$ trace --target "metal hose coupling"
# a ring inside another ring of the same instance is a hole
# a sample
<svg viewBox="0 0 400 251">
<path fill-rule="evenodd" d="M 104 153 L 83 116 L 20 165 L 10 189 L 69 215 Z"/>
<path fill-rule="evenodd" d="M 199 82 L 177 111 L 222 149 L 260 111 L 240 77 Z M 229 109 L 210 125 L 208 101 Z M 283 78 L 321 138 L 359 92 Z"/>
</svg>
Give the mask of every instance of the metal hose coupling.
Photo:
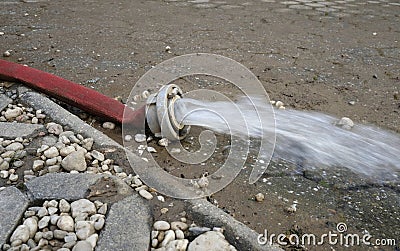
<svg viewBox="0 0 400 251">
<path fill-rule="evenodd" d="M 177 99 L 181 99 L 183 93 L 180 87 L 174 84 L 171 84 L 162 86 L 158 92 L 150 95 L 147 100 L 146 105 L 146 117 L 147 123 L 152 133 L 157 137 L 167 138 L 172 141 L 181 140 L 189 133 L 190 126 L 184 125 L 178 122 L 175 116 L 174 109 L 174 105 Z"/>
</svg>

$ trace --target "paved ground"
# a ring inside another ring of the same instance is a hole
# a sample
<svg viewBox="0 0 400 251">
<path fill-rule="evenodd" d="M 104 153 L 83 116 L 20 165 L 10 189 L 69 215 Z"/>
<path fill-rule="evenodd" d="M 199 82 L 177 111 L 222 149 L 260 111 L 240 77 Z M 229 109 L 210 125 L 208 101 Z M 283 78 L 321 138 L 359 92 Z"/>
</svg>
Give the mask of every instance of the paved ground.
<svg viewBox="0 0 400 251">
<path fill-rule="evenodd" d="M 160 1 L 104 1 L 100 3 L 88 1 L 67 2 L 59 1 L 13 1 L 0 2 L 0 33 L 0 52 L 11 51 L 7 60 L 23 63 L 93 88 L 109 96 L 120 96 L 125 99 L 136 80 L 152 66 L 174 56 L 197 52 L 210 52 L 224 55 L 242 63 L 258 76 L 272 99 L 283 101 L 288 108 L 322 111 L 339 117 L 348 116 L 357 122 L 371 123 L 400 133 L 399 79 L 400 75 L 399 22 L 400 2 L 393 0 L 366 1 L 352 0 L 319 2 L 302 0 L 294 1 Z M 374 236 L 398 238 L 399 212 L 400 203 L 398 185 L 383 187 L 365 182 L 354 177 L 348 178 L 346 171 L 340 180 L 333 178 L 321 178 L 320 174 L 311 172 L 299 177 L 290 175 L 290 166 L 281 167 L 269 174 L 267 183 L 257 183 L 256 187 L 242 184 L 245 178 L 239 180 L 214 197 L 226 211 L 259 232 L 266 228 L 275 234 L 299 228 L 304 232 L 323 233 L 333 229 L 338 222 L 345 221 L 357 232 L 370 231 Z M 284 211 L 295 200 L 300 200 L 300 208 L 293 216 Z M 260 191 L 267 192 L 266 204 L 254 203 L 253 196 Z M 286 191 L 309 194 L 300 198 L 294 193 L 289 195 Z M 154 91 L 154 87 L 144 85 L 143 89 Z M 166 46 L 172 47 L 169 52 L 165 50 Z"/>
</svg>

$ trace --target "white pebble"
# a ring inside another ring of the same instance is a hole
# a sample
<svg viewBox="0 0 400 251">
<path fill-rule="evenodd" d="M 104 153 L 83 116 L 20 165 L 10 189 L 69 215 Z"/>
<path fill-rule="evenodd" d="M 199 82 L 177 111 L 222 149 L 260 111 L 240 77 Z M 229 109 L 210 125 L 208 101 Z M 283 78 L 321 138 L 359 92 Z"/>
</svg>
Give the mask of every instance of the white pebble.
<svg viewBox="0 0 400 251">
<path fill-rule="evenodd" d="M 135 141 L 139 143 L 145 142 L 147 138 L 146 135 L 142 134 L 136 134 L 135 137 Z"/>
<path fill-rule="evenodd" d="M 102 127 L 106 129 L 113 130 L 115 128 L 115 124 L 111 122 L 104 122 L 102 126 Z"/>
<path fill-rule="evenodd" d="M 148 200 L 150 200 L 154 197 L 153 196 L 151 193 L 144 189 L 140 189 L 142 190 L 139 190 L 139 194 L 144 198 Z"/>
<path fill-rule="evenodd" d="M 159 140 L 158 143 L 160 146 L 164 146 L 164 147 L 168 146 L 169 142 L 170 141 L 166 138 L 163 138 Z"/>
<path fill-rule="evenodd" d="M 158 231 L 165 231 L 170 229 L 170 224 L 168 222 L 164 221 L 157 221 L 153 224 L 153 228 Z"/>
<path fill-rule="evenodd" d="M 265 194 L 259 193 L 255 195 L 255 198 L 257 202 L 261 202 L 264 201 L 265 197 L 264 195 Z"/>
</svg>

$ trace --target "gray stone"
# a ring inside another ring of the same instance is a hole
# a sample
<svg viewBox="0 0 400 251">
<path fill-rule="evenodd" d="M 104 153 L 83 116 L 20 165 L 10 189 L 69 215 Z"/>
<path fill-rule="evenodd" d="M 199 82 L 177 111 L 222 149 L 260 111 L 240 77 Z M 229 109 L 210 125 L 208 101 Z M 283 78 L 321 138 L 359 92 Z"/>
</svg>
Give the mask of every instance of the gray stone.
<svg viewBox="0 0 400 251">
<path fill-rule="evenodd" d="M 8 151 L 15 151 L 24 149 L 24 147 L 21 143 L 17 142 L 13 142 L 15 143 L 12 143 L 5 148 Z"/>
<path fill-rule="evenodd" d="M 75 233 L 69 233 L 64 237 L 64 241 L 68 243 L 69 242 L 75 242 L 77 241 L 77 237 Z"/>
<path fill-rule="evenodd" d="M 29 227 L 25 225 L 19 225 L 15 230 L 10 238 L 10 242 L 12 243 L 17 240 L 19 240 L 22 242 L 26 242 L 29 238 L 30 234 Z"/>
<path fill-rule="evenodd" d="M 39 171 L 43 168 L 44 164 L 44 161 L 42 160 L 34 160 L 32 168 L 33 171 Z"/>
<path fill-rule="evenodd" d="M 81 199 L 71 203 L 71 207 L 72 217 L 76 217 L 83 214 L 88 215 L 92 215 L 96 213 L 96 208 L 93 202 L 90 201 L 86 199 Z"/>
<path fill-rule="evenodd" d="M 53 135 L 48 135 L 50 136 L 46 136 L 42 138 L 41 144 L 43 145 L 52 146 L 56 144 L 58 139 Z"/>
<path fill-rule="evenodd" d="M 226 241 L 224 235 L 219 232 L 212 231 L 208 231 L 208 232 L 202 234 L 193 240 L 189 245 L 187 250 L 190 251 L 196 251 L 211 250 L 232 251 L 231 247 L 230 249 L 230 244 Z"/>
<path fill-rule="evenodd" d="M 56 123 L 51 122 L 46 125 L 46 128 L 50 134 L 51 133 L 57 135 L 61 134 L 63 131 L 63 129 L 61 125 Z"/>
<path fill-rule="evenodd" d="M 57 227 L 61 229 L 62 230 L 70 232 L 74 231 L 74 220 L 71 216 L 67 215 L 61 215 L 57 222 Z"/>
<path fill-rule="evenodd" d="M 35 199 L 56 199 L 75 200 L 86 197 L 89 187 L 97 181 L 101 176 L 93 174 L 79 174 L 57 173 L 46 174 L 46 175 L 35 178 L 27 182 L 26 185 L 30 192 L 31 192 Z"/>
<path fill-rule="evenodd" d="M 61 199 L 59 204 L 59 208 L 61 213 L 68 213 L 70 210 L 70 205 L 65 199 Z"/>
<path fill-rule="evenodd" d="M 24 137 L 29 137 L 35 135 L 39 132 L 44 130 L 44 126 L 42 125 L 33 124 L 17 123 L 4 122 L 0 122 L 0 137 L 9 138 Z"/>
<path fill-rule="evenodd" d="M 58 239 L 63 240 L 68 233 L 67 231 L 63 231 L 63 230 L 56 229 L 53 234 L 54 236 L 54 238 Z"/>
<path fill-rule="evenodd" d="M 60 155 L 64 157 L 76 151 L 75 147 L 73 146 L 67 146 L 65 147 L 60 149 Z"/>
<path fill-rule="evenodd" d="M 13 187 L 8 187 L 0 191 L 0 246 L 6 243 L 7 238 L 9 237 L 17 225 L 28 205 L 28 200 L 17 188 Z"/>
<path fill-rule="evenodd" d="M 7 119 L 13 119 L 17 117 L 23 113 L 22 108 L 18 107 L 17 108 L 9 109 L 8 108 L 4 114 L 4 117 Z"/>
<path fill-rule="evenodd" d="M 85 171 L 87 167 L 86 161 L 85 158 L 85 152 L 81 150 L 79 150 L 72 153 L 71 153 L 62 160 L 61 165 L 65 170 L 70 171 L 74 171 L 72 170 L 79 171 Z"/>
<path fill-rule="evenodd" d="M 38 229 L 38 223 L 36 219 L 32 217 L 31 218 L 27 218 L 23 223 L 23 225 L 26 225 L 28 227 L 29 231 L 29 238 L 33 238 L 35 235 Z"/>
<path fill-rule="evenodd" d="M 164 231 L 170 229 L 170 224 L 168 222 L 164 221 L 157 221 L 153 224 L 153 228 L 158 231 Z"/>
<path fill-rule="evenodd" d="M 92 248 L 96 248 L 95 247 L 97 243 L 98 238 L 98 234 L 93 234 L 87 238 L 86 241 L 90 243 L 92 247 Z"/>
<path fill-rule="evenodd" d="M 170 242 L 165 246 L 165 250 L 168 251 L 186 251 L 189 243 L 190 242 L 186 239 L 183 239 L 179 240 L 174 240 Z"/>
<path fill-rule="evenodd" d="M 44 150 L 44 154 L 47 158 L 51 158 L 56 157 L 60 154 L 59 153 L 58 149 L 54 146 L 51 147 L 45 151 Z"/>
<path fill-rule="evenodd" d="M 105 159 L 104 155 L 100 152 L 96 150 L 94 150 L 91 152 L 91 156 L 96 159 L 100 161 L 104 161 Z"/>
<path fill-rule="evenodd" d="M 6 161 L 2 161 L 4 162 L 1 162 L 0 166 L 0 170 L 8 170 L 9 168 L 9 163 Z"/>
<path fill-rule="evenodd" d="M 38 223 L 39 230 L 40 229 L 42 229 L 48 226 L 50 220 L 50 216 L 44 216 Z"/>
<path fill-rule="evenodd" d="M 11 104 L 13 100 L 5 95 L 4 94 L 0 94 L 0 112 L 10 104 Z"/>
<path fill-rule="evenodd" d="M 109 211 L 107 219 L 107 223 L 101 233 L 96 247 L 96 251 L 117 250 L 149 250 L 151 227 L 151 216 L 149 207 L 138 195 L 134 194 L 112 205 Z M 128 217 L 133 215 L 136 217 Z"/>
<path fill-rule="evenodd" d="M 82 240 L 85 240 L 90 236 L 95 233 L 95 228 L 94 230 L 93 222 L 87 221 L 77 221 L 75 224 L 75 231 L 78 238 Z"/>
<path fill-rule="evenodd" d="M 173 230 L 177 230 L 179 229 L 184 231 L 188 229 L 188 227 L 187 223 L 182 222 L 178 221 L 174 221 L 176 222 L 171 222 L 171 229 Z"/>
<path fill-rule="evenodd" d="M 74 247 L 73 247 L 72 251 L 92 251 L 93 249 L 90 243 L 86 241 L 78 241 Z"/>
<path fill-rule="evenodd" d="M 82 143 L 82 147 L 89 151 L 90 149 L 91 151 L 94 141 L 94 139 L 92 138 L 87 138 L 83 140 Z"/>
<path fill-rule="evenodd" d="M 166 246 L 169 242 L 175 240 L 175 232 L 172 230 L 167 230 L 165 233 L 164 239 L 163 239 L 161 244 L 159 245 L 162 247 Z"/>
<path fill-rule="evenodd" d="M 104 227 L 105 221 L 106 220 L 102 217 L 98 218 L 94 223 L 94 227 L 96 230 L 100 230 Z"/>
</svg>

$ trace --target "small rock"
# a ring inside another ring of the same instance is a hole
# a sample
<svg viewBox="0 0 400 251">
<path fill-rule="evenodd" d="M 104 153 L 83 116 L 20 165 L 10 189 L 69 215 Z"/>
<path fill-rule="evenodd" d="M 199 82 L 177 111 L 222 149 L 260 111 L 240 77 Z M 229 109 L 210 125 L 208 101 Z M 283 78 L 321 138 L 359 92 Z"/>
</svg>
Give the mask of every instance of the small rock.
<svg viewBox="0 0 400 251">
<path fill-rule="evenodd" d="M 74 221 L 72 217 L 68 215 L 61 215 L 57 222 L 57 227 L 62 230 L 69 232 L 75 231 L 74 230 Z"/>
<path fill-rule="evenodd" d="M 5 150 L 10 151 L 16 151 L 24 149 L 24 147 L 21 143 L 17 142 L 13 142 L 15 143 L 12 143 L 5 148 Z"/>
<path fill-rule="evenodd" d="M 335 125 L 337 125 L 343 128 L 343 129 L 350 130 L 354 127 L 354 123 L 351 119 L 347 117 L 343 117 L 343 119 L 342 117 L 338 123 L 337 121 L 337 124 Z"/>
<path fill-rule="evenodd" d="M 11 182 L 16 182 L 17 181 L 19 177 L 18 174 L 12 173 L 14 174 L 10 174 L 9 179 Z"/>
<path fill-rule="evenodd" d="M 278 108 L 285 106 L 283 105 L 285 104 L 281 101 L 277 101 L 276 103 L 275 101 L 275 106 Z"/>
<path fill-rule="evenodd" d="M 75 242 L 77 241 L 77 237 L 75 233 L 68 233 L 64 238 L 64 240 L 66 243 L 71 242 Z"/>
<path fill-rule="evenodd" d="M 57 223 L 59 219 L 61 216 L 58 215 L 58 214 L 54 214 L 50 216 L 50 223 L 53 225 L 57 225 Z"/>
<path fill-rule="evenodd" d="M 26 225 L 28 227 L 29 231 L 29 238 L 33 238 L 35 235 L 38 229 L 38 223 L 36 219 L 32 217 L 28 218 L 23 222 L 23 225 Z"/>
<path fill-rule="evenodd" d="M 53 166 L 49 166 L 47 169 L 49 173 L 55 173 L 60 171 L 60 165 L 51 165 Z"/>
<path fill-rule="evenodd" d="M 150 153 L 156 153 L 157 152 L 155 148 L 153 147 L 147 147 L 147 151 Z"/>
<path fill-rule="evenodd" d="M 85 154 L 84 150 L 81 150 L 81 149 L 72 153 L 71 153 L 62 160 L 61 165 L 65 170 L 70 171 L 85 171 L 87 168 L 86 160 L 85 158 Z"/>
<path fill-rule="evenodd" d="M 105 219 L 102 217 L 98 219 L 94 222 L 94 227 L 97 231 L 101 230 L 104 226 L 105 222 Z"/>
<path fill-rule="evenodd" d="M 204 233 L 210 231 L 211 229 L 207 227 L 199 227 L 195 226 L 197 227 L 190 227 L 189 230 L 191 232 L 195 235 L 199 235 Z"/>
<path fill-rule="evenodd" d="M 145 142 L 147 138 L 146 135 L 142 134 L 136 134 L 135 137 L 135 141 L 139 143 Z"/>
<path fill-rule="evenodd" d="M 4 179 L 8 178 L 9 174 L 9 171 L 5 170 L 1 170 L 0 173 L 0 178 L 4 178 Z"/>
<path fill-rule="evenodd" d="M 82 240 L 86 240 L 89 236 L 95 233 L 95 228 L 94 230 L 93 222 L 89 221 L 77 221 L 75 224 L 75 231 L 78 238 Z"/>
<path fill-rule="evenodd" d="M 59 152 L 57 148 L 54 146 L 51 147 L 45 151 L 44 152 L 44 156 L 48 157 L 46 158 L 51 158 L 59 156 Z"/>
<path fill-rule="evenodd" d="M 59 204 L 59 208 L 61 213 L 68 213 L 70 210 L 70 205 L 65 199 L 61 199 Z"/>
<path fill-rule="evenodd" d="M 32 170 L 36 172 L 36 171 L 40 171 L 43 167 L 45 162 L 42 160 L 34 160 L 32 168 Z"/>
<path fill-rule="evenodd" d="M 128 142 L 132 140 L 132 136 L 130 135 L 125 135 L 124 140 Z"/>
<path fill-rule="evenodd" d="M 152 239 L 151 241 L 151 245 L 154 249 L 155 248 L 157 247 L 159 242 L 158 239 Z"/>
<path fill-rule="evenodd" d="M 93 234 L 86 239 L 87 243 L 88 241 L 92 247 L 93 248 L 95 248 L 96 245 L 98 240 L 98 234 L 94 233 L 96 234 Z"/>
<path fill-rule="evenodd" d="M 41 218 L 45 216 L 48 215 L 48 211 L 46 207 L 40 207 L 38 211 L 37 210 L 37 215 L 40 219 Z"/>
<path fill-rule="evenodd" d="M 167 208 L 161 208 L 160 210 L 161 214 L 165 214 L 170 210 Z"/>
<path fill-rule="evenodd" d="M 164 238 L 161 244 L 159 245 L 162 247 L 166 246 L 169 242 L 175 240 L 175 234 L 174 230 L 167 230 L 165 233 Z"/>
<path fill-rule="evenodd" d="M 32 124 L 38 124 L 38 122 L 39 122 L 37 117 L 33 117 L 31 121 Z"/>
<path fill-rule="evenodd" d="M 104 204 L 98 209 L 98 213 L 104 215 L 107 213 L 108 205 L 106 202 L 105 204 Z"/>
<path fill-rule="evenodd" d="M 30 230 L 28 226 L 24 225 L 19 225 L 15 230 L 12 235 L 10 239 L 11 244 L 12 243 L 17 240 L 19 240 L 22 242 L 26 242 L 29 238 L 30 234 Z"/>
<path fill-rule="evenodd" d="M 102 126 L 105 130 L 106 129 L 113 130 L 115 128 L 115 124 L 111 122 L 104 122 Z"/>
<path fill-rule="evenodd" d="M 72 251 L 92 251 L 93 249 L 90 243 L 86 241 L 78 241 L 73 248 Z"/>
<path fill-rule="evenodd" d="M 185 238 L 184 233 L 182 230 L 178 229 L 176 229 L 175 232 L 176 239 L 184 239 Z"/>
<path fill-rule="evenodd" d="M 82 147 L 89 151 L 91 150 L 94 143 L 94 139 L 92 138 L 87 138 L 83 140 L 82 141 Z"/>
<path fill-rule="evenodd" d="M 255 198 L 257 202 L 261 202 L 264 201 L 265 197 L 263 193 L 259 193 L 255 195 Z"/>
<path fill-rule="evenodd" d="M 153 228 L 158 231 L 165 231 L 170 229 L 170 224 L 168 222 L 164 221 L 157 221 L 153 224 Z"/>
<path fill-rule="evenodd" d="M 81 199 L 71 203 L 71 207 L 72 217 L 76 218 L 78 216 L 82 214 L 92 215 L 96 213 L 96 209 L 94 203 L 86 199 Z"/>
<path fill-rule="evenodd" d="M 50 216 L 55 214 L 58 210 L 58 208 L 56 207 L 48 207 L 48 211 Z"/>
<path fill-rule="evenodd" d="M 144 189 L 140 190 L 139 189 L 139 194 L 144 198 L 148 200 L 150 200 L 154 197 L 153 196 L 151 193 Z"/>
<path fill-rule="evenodd" d="M 11 51 L 9 50 L 5 50 L 7 51 L 3 52 L 3 57 L 10 57 L 11 55 Z"/>
<path fill-rule="evenodd" d="M 285 211 L 289 213 L 295 213 L 297 210 L 296 206 L 298 206 L 296 204 L 292 204 L 290 207 L 286 208 L 286 210 Z"/>
<path fill-rule="evenodd" d="M 96 159 L 100 161 L 104 161 L 105 159 L 104 155 L 98 151 L 97 150 L 93 150 L 91 153 L 91 156 Z"/>
<path fill-rule="evenodd" d="M 23 110 L 19 107 L 13 109 L 9 109 L 4 113 L 4 117 L 8 120 L 13 119 L 21 115 L 23 111 L 21 111 Z"/>
<path fill-rule="evenodd" d="M 170 141 L 166 138 L 163 138 L 158 141 L 158 145 L 165 147 L 168 146 L 169 142 Z"/>
<path fill-rule="evenodd" d="M 38 223 L 39 230 L 40 229 L 42 229 L 48 226 L 50 220 L 50 216 L 44 216 Z"/>
<path fill-rule="evenodd" d="M 182 230 L 184 231 L 188 229 L 188 225 L 186 223 L 177 221 L 173 221 L 175 222 L 171 222 L 171 229 L 174 230 Z"/>
<path fill-rule="evenodd" d="M 228 251 L 232 251 L 232 246 L 226 241 L 224 236 L 221 233 L 213 231 L 210 231 L 203 234 L 202 234 L 193 240 L 189 245 L 187 250 L 190 251 L 215 250 Z"/>
<path fill-rule="evenodd" d="M 356 102 L 354 101 L 349 101 L 348 104 L 351 105 L 355 105 Z"/>
<path fill-rule="evenodd" d="M 178 240 L 174 240 L 168 243 L 165 248 L 166 248 L 166 251 L 186 251 L 189 243 L 190 242 L 186 239 L 180 239 Z M 204 250 L 206 250 L 205 248 Z"/>
<path fill-rule="evenodd" d="M 63 129 L 61 125 L 51 122 L 46 125 L 46 127 L 49 133 L 57 135 L 61 134 L 63 131 Z"/>
<path fill-rule="evenodd" d="M 197 182 L 198 186 L 201 188 L 206 188 L 209 184 L 208 178 L 206 176 L 202 176 Z"/>
<path fill-rule="evenodd" d="M 63 240 L 68 233 L 67 231 L 57 229 L 55 230 L 54 231 L 54 238 L 58 239 Z"/>
</svg>

